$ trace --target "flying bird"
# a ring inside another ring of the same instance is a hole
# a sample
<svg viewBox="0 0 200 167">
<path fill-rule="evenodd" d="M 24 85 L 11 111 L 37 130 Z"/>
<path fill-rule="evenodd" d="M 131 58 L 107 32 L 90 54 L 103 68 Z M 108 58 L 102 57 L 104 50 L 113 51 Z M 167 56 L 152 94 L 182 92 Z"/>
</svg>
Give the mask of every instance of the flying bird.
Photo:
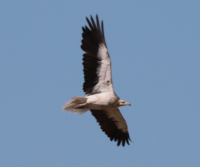
<svg viewBox="0 0 200 167">
<path fill-rule="evenodd" d="M 101 128 L 110 139 L 116 141 L 118 147 L 121 143 L 124 147 L 126 142 L 129 145 L 130 138 L 126 122 L 119 110 L 118 107 L 129 105 L 129 103 L 119 98 L 114 91 L 113 86 L 111 71 L 111 62 L 106 43 L 104 33 L 103 20 L 101 23 L 101 27 L 99 22 L 98 15 L 96 15 L 96 23 L 91 15 L 90 20 L 86 17 L 87 22 L 89 26 L 82 27 L 83 32 L 82 35 L 82 43 L 81 47 L 84 52 L 83 57 L 84 77 L 85 81 L 83 85 L 83 90 L 86 95 L 85 97 L 79 96 L 74 97 L 63 106 L 63 110 L 68 111 L 72 113 L 76 113 L 80 114 L 84 113 L 89 110 L 90 110 L 93 116 L 95 117 Z"/>
</svg>

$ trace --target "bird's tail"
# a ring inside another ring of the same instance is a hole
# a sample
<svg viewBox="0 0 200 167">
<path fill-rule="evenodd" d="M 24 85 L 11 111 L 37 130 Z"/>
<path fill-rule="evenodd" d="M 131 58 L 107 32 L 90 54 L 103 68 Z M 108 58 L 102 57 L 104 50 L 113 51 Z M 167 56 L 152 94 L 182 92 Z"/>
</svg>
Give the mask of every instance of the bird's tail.
<svg viewBox="0 0 200 167">
<path fill-rule="evenodd" d="M 71 113 L 75 113 L 82 114 L 86 112 L 86 111 L 90 109 L 82 107 L 76 108 L 77 105 L 86 103 L 87 98 L 86 97 L 78 96 L 74 96 L 76 97 L 72 97 L 72 99 L 70 101 L 66 102 L 66 104 L 61 108 L 65 111 L 69 111 Z"/>
</svg>

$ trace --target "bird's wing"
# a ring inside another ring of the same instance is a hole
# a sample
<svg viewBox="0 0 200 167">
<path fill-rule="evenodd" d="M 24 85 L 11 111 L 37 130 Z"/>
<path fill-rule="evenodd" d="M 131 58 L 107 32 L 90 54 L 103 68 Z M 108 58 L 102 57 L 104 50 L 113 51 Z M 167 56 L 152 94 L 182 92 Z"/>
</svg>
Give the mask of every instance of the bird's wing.
<svg viewBox="0 0 200 167">
<path fill-rule="evenodd" d="M 111 141 L 113 140 L 117 142 L 117 146 L 119 146 L 121 144 L 124 146 L 126 142 L 129 146 L 129 140 L 131 141 L 130 137 L 129 136 L 127 125 L 125 120 L 121 114 L 118 108 L 108 108 L 110 109 L 98 110 L 91 110 L 93 116 L 94 116 L 101 127 L 102 131 L 104 131 Z"/>
<path fill-rule="evenodd" d="M 83 31 L 82 36 L 83 37 L 82 42 L 81 49 L 86 52 L 83 55 L 84 77 L 85 81 L 83 85 L 83 89 L 85 93 L 89 95 L 104 92 L 113 91 L 112 79 L 111 70 L 111 63 L 104 36 L 103 21 L 101 23 L 101 27 L 98 19 L 98 15 L 96 15 L 96 24 L 92 16 L 91 17 L 91 21 L 86 17 L 87 23 L 88 21 L 89 29 L 87 26 L 83 27 L 82 28 Z"/>
</svg>

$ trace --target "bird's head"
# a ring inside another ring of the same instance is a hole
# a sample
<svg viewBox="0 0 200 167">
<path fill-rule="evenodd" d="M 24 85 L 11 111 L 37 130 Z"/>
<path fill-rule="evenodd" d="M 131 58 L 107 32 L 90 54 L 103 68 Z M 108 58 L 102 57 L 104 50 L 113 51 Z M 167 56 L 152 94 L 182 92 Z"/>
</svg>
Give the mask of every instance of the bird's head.
<svg viewBox="0 0 200 167">
<path fill-rule="evenodd" d="M 128 105 L 131 106 L 131 104 L 125 101 L 120 99 L 119 101 L 118 99 L 118 105 L 120 106 L 124 106 Z"/>
</svg>

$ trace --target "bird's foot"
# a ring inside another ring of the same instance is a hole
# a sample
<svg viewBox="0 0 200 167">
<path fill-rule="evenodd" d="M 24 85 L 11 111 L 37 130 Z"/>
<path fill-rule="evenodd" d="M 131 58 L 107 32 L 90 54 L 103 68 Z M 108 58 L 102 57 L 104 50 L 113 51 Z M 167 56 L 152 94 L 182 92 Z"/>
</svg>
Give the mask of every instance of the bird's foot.
<svg viewBox="0 0 200 167">
<path fill-rule="evenodd" d="M 83 104 L 76 105 L 75 108 L 84 108 L 85 107 L 87 103 L 83 103 Z"/>
</svg>

